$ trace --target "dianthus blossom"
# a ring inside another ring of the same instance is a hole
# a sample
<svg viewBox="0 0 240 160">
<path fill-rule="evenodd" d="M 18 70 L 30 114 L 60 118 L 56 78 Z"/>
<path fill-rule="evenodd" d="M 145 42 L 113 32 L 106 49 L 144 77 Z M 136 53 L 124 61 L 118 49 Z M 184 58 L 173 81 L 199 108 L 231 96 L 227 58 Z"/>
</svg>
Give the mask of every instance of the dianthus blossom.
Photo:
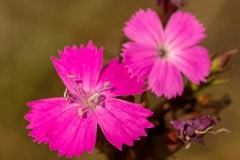
<svg viewBox="0 0 240 160">
<path fill-rule="evenodd" d="M 108 141 L 114 146 L 121 150 L 123 144 L 129 145 L 133 145 L 133 140 L 139 140 L 141 136 L 146 136 L 145 129 L 153 127 L 153 124 L 146 119 L 153 113 L 149 110 L 144 108 L 142 105 L 128 102 L 115 97 L 130 95 L 140 93 L 144 91 L 143 87 L 143 83 L 135 81 L 136 79 L 131 78 L 123 65 L 118 63 L 117 57 L 111 61 L 102 69 L 103 55 L 103 49 L 97 49 L 90 40 L 86 47 L 82 46 L 65 47 L 64 51 L 59 53 L 61 59 L 51 58 L 56 70 L 66 87 L 66 90 L 63 97 L 50 98 L 33 101 L 26 104 L 30 107 L 30 111 L 25 115 L 25 119 L 31 123 L 26 127 L 31 130 L 28 136 L 32 136 L 37 143 L 43 143 L 48 144 L 51 150 L 58 150 L 60 156 L 66 155 L 66 157 L 80 156 L 85 151 L 92 152 L 96 142 L 97 126 L 99 126 Z"/>
<path fill-rule="evenodd" d="M 172 98 L 183 93 L 184 84 L 181 74 L 185 75 L 190 81 L 196 84 L 200 84 L 201 81 L 205 82 L 210 70 L 210 60 L 207 49 L 201 46 L 197 45 L 200 42 L 206 37 L 205 33 L 205 29 L 203 26 L 191 13 L 179 11 L 175 12 L 170 18 L 165 28 L 164 29 L 159 17 L 156 12 L 150 9 L 145 10 L 139 10 L 126 22 L 126 26 L 124 28 L 124 33 L 131 41 L 123 44 L 123 54 L 122 52 L 123 62 L 127 67 L 132 76 L 136 77 L 141 81 L 147 81 L 148 88 L 159 97 L 163 95 L 168 98 Z"/>
</svg>

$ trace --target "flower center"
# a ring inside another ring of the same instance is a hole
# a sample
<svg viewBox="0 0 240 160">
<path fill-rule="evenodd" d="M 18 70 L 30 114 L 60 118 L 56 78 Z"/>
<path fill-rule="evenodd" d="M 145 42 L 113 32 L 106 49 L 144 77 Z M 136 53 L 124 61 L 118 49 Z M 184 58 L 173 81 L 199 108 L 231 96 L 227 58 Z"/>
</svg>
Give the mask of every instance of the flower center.
<svg viewBox="0 0 240 160">
<path fill-rule="evenodd" d="M 64 96 L 69 103 L 77 107 L 78 108 L 78 112 L 80 116 L 83 116 L 95 109 L 98 106 L 104 106 L 104 102 L 105 98 L 104 91 L 111 89 L 111 85 L 109 82 L 105 82 L 102 86 L 98 87 L 97 89 L 92 92 L 88 92 L 84 90 L 82 86 L 83 86 L 82 82 L 77 80 L 74 80 L 75 77 L 71 76 L 71 78 L 69 75 L 69 78 L 73 79 L 73 83 L 74 84 L 73 89 L 73 93 L 66 89 L 64 93 Z"/>
<path fill-rule="evenodd" d="M 160 57 L 163 58 L 167 58 L 167 49 L 163 47 L 161 48 L 160 48 L 158 52 Z"/>
</svg>

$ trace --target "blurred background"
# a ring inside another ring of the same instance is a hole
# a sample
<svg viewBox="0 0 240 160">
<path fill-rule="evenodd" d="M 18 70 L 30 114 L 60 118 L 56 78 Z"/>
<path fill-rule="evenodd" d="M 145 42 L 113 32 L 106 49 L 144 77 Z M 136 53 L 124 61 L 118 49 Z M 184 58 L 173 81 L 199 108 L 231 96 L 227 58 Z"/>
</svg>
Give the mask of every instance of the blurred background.
<svg viewBox="0 0 240 160">
<path fill-rule="evenodd" d="M 91 38 L 98 47 L 104 46 L 105 52 L 104 57 L 106 61 L 118 55 L 120 50 L 120 43 L 123 36 L 122 29 L 124 23 L 134 12 L 140 8 L 155 8 L 155 0 L 123 0 L 119 1 L 115 0 L 59 0 L 0 0 L 0 103 L 1 107 L 0 116 L 0 159 L 3 160 L 47 160 L 66 159 L 64 158 L 57 158 L 57 152 L 51 152 L 47 146 L 38 144 L 32 142 L 32 138 L 27 136 L 28 131 L 24 129 L 27 123 L 23 118 L 28 109 L 25 104 L 28 101 L 49 97 L 63 96 L 64 87 L 54 70 L 49 58 L 51 56 L 57 56 L 58 50 L 62 50 L 67 45 L 79 44 L 81 43 L 86 44 Z M 221 117 L 222 121 L 218 124 L 218 128 L 225 127 L 231 130 L 230 134 L 220 134 L 215 136 L 211 135 L 205 137 L 206 141 L 206 146 L 201 146 L 197 144 L 193 144 L 191 148 L 187 150 L 183 149 L 176 154 L 179 160 L 210 160 L 214 159 L 223 160 L 235 160 L 240 158 L 239 150 L 240 146 L 240 97 L 239 93 L 240 89 L 240 57 L 239 53 L 234 56 L 229 65 L 231 69 L 219 78 L 225 78 L 230 80 L 230 82 L 209 88 L 203 92 L 211 93 L 213 97 L 220 98 L 223 94 L 228 93 L 231 97 L 233 101 L 231 105 L 221 113 Z M 240 23 L 239 19 L 240 15 L 240 0 L 234 0 L 228 1 L 224 0 L 188 0 L 188 6 L 183 9 L 193 12 L 207 28 L 208 38 L 202 43 L 208 48 L 211 53 L 223 53 L 231 49 L 240 48 Z M 93 155 L 85 154 L 79 159 L 86 159 L 105 160 L 104 156 L 96 150 Z"/>
</svg>

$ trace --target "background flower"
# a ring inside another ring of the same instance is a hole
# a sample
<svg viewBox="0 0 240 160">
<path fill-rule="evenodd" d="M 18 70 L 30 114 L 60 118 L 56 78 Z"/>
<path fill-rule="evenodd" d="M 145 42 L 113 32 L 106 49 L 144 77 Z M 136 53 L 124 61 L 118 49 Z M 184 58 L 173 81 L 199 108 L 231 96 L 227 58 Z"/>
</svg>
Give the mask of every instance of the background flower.
<svg viewBox="0 0 240 160">
<path fill-rule="evenodd" d="M 132 41 L 128 42 L 123 45 L 123 60 L 132 76 L 136 76 L 139 80 L 143 81 L 147 80 L 148 88 L 158 96 L 158 97 L 163 95 L 168 98 L 172 98 L 182 94 L 183 90 L 183 81 L 181 77 L 182 72 L 192 83 L 199 84 L 201 81 L 205 83 L 205 78 L 209 75 L 210 67 L 210 60 L 206 48 L 196 45 L 206 37 L 205 32 L 204 34 L 205 29 L 199 21 L 190 13 L 178 11 L 173 14 L 169 20 L 165 29 L 164 29 L 156 12 L 148 8 L 146 11 L 142 10 L 137 11 L 126 23 L 124 30 L 125 35 Z"/>
</svg>

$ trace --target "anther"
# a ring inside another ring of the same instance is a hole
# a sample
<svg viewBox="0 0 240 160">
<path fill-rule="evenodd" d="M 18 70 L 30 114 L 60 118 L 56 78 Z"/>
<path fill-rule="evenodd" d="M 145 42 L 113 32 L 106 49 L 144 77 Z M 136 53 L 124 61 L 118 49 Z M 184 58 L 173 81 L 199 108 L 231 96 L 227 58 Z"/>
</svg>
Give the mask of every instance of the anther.
<svg viewBox="0 0 240 160">
<path fill-rule="evenodd" d="M 97 103 L 99 100 L 100 95 L 96 93 L 94 96 L 93 101 L 95 103 Z"/>
<path fill-rule="evenodd" d="M 191 145 L 191 137 L 190 136 L 186 136 L 184 142 L 186 145 L 185 144 L 185 149 L 188 149 Z"/>
<path fill-rule="evenodd" d="M 192 143 L 188 142 L 185 147 L 185 149 L 189 149 L 191 145 L 191 144 Z"/>
<path fill-rule="evenodd" d="M 68 75 L 68 78 L 77 78 L 77 76 L 75 75 Z"/>
<path fill-rule="evenodd" d="M 68 90 L 69 89 L 65 88 L 64 95 L 63 94 L 64 98 L 66 98 L 67 101 L 69 97 L 68 93 Z"/>
<path fill-rule="evenodd" d="M 78 108 L 78 114 L 81 116 L 83 116 L 83 110 L 80 108 Z"/>
<path fill-rule="evenodd" d="M 195 134 L 203 134 L 208 133 L 212 128 L 213 130 L 213 126 L 209 127 L 202 131 L 195 130 L 195 132 L 194 130 Z"/>
<path fill-rule="evenodd" d="M 112 84 L 109 82 L 105 82 L 104 85 L 105 88 L 110 86 Z"/>
<path fill-rule="evenodd" d="M 187 143 L 188 142 L 191 140 L 190 136 L 186 136 L 185 138 Z"/>
<path fill-rule="evenodd" d="M 229 130 L 225 128 L 220 128 L 222 129 L 219 129 L 215 131 L 209 131 L 208 133 L 216 135 L 217 134 L 223 132 L 230 133 L 230 130 Z"/>
<path fill-rule="evenodd" d="M 100 95 L 101 94 L 96 93 L 94 94 L 88 98 L 89 103 L 90 102 L 93 101 L 94 103 L 98 103 Z"/>
</svg>

